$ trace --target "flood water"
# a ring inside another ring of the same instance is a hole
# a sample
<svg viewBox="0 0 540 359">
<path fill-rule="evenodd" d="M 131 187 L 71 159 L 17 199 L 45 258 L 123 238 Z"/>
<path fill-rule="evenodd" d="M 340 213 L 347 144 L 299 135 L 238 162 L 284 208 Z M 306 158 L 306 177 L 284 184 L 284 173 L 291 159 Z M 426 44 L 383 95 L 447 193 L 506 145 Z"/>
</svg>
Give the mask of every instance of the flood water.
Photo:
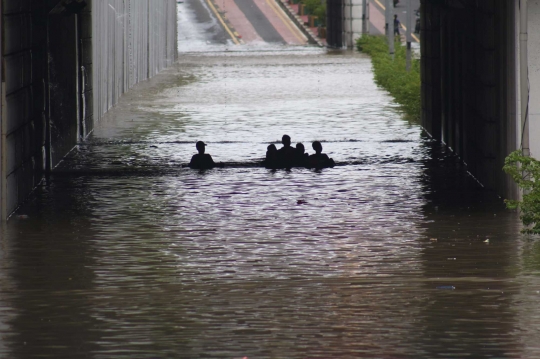
<svg viewBox="0 0 540 359">
<path fill-rule="evenodd" d="M 504 209 L 503 201 L 470 178 L 458 160 L 425 137 L 417 124 L 406 121 L 390 97 L 373 83 L 370 59 L 361 54 L 308 47 L 295 48 L 265 45 L 237 49 L 228 45 L 207 45 L 195 38 L 180 41 L 183 52 L 177 65 L 131 92 L 15 215 L 2 230 L 0 245 L 0 358 L 267 358 L 537 358 L 540 354 L 540 245 L 520 235 L 518 217 Z M 311 152 L 311 141 L 319 140 L 338 166 L 320 171 L 301 169 L 271 171 L 258 166 L 269 143 L 277 143 L 285 132 Z M 226 168 L 198 171 L 183 167 L 194 153 L 196 140 L 204 140 L 213 159 L 227 164 Z"/>
</svg>

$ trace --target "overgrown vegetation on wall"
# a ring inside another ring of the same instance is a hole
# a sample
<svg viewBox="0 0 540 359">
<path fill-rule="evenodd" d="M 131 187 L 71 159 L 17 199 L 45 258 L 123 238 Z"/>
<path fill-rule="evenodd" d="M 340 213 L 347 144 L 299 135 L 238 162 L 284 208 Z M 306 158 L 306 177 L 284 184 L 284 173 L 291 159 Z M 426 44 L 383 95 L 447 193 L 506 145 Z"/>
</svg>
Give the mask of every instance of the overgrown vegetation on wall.
<svg viewBox="0 0 540 359">
<path fill-rule="evenodd" d="M 511 209 L 520 209 L 520 217 L 526 228 L 521 231 L 530 234 L 540 234 L 540 161 L 528 156 L 524 156 L 521 150 L 516 150 L 506 157 L 503 169 L 517 184 L 523 191 L 523 198 L 521 201 L 517 200 L 505 200 L 507 207 Z"/>
<path fill-rule="evenodd" d="M 395 53 L 394 58 L 390 57 L 386 37 L 382 36 L 365 35 L 357 40 L 357 49 L 371 56 L 376 83 L 388 91 L 402 107 L 406 115 L 412 120 L 419 120 L 421 115 L 421 92 L 420 69 L 420 62 L 417 58 L 412 60 L 410 71 L 406 71 L 406 47 L 398 41 L 395 44 Z"/>
</svg>

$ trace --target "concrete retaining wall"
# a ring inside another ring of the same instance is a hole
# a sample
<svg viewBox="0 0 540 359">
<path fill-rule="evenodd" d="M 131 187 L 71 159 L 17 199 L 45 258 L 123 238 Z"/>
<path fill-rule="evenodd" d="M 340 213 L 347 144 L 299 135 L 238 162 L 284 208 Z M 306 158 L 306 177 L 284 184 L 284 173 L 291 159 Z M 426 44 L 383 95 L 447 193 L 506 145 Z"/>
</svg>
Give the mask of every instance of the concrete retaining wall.
<svg viewBox="0 0 540 359">
<path fill-rule="evenodd" d="M 35 1 L 4 0 L 2 4 L 2 35 L 3 39 L 2 54 L 2 126 L 0 154 L 2 159 L 0 169 L 0 211 L 3 218 L 16 207 L 20 199 L 30 192 L 40 180 L 44 167 L 45 126 L 44 107 L 45 86 L 44 82 L 45 70 L 44 44 L 46 44 L 46 21 L 36 19 L 35 15 L 45 11 L 46 1 L 39 4 Z"/>
<path fill-rule="evenodd" d="M 514 198 L 518 195 L 515 186 L 502 170 L 506 155 L 516 148 L 516 126 L 515 21 L 513 0 L 484 0 L 473 2 L 443 2 L 435 0 L 421 0 L 422 6 L 421 54 L 422 88 L 422 125 L 435 139 L 443 142 L 468 165 L 469 171 L 486 187 L 508 198 Z"/>
<path fill-rule="evenodd" d="M 177 39 L 176 0 L 94 0 L 92 4 L 93 56 L 94 108 L 93 113 L 98 121 L 111 107 L 115 105 L 122 94 L 139 82 L 150 78 L 166 67 L 170 66 L 177 58 Z"/>
<path fill-rule="evenodd" d="M 153 76 L 177 59 L 176 0 L 87 0 L 83 1 L 45 0 L 3 0 L 0 9 L 2 32 L 1 58 L 3 62 L 1 96 L 0 129 L 0 220 L 6 218 L 79 141 L 90 133 L 95 124 L 118 100 L 120 96 L 136 84 Z"/>
</svg>

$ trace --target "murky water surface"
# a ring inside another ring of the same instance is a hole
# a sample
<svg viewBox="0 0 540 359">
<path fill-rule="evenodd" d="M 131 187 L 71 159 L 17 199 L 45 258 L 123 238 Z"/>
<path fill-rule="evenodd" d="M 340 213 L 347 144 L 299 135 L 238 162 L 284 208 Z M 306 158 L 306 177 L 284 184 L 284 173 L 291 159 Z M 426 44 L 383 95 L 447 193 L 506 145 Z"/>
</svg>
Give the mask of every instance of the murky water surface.
<svg viewBox="0 0 540 359">
<path fill-rule="evenodd" d="M 374 84 L 369 59 L 360 54 L 327 52 L 317 48 L 261 47 L 232 52 L 226 45 L 205 48 L 197 42 L 196 50 L 182 54 L 178 65 L 127 95 L 79 149 L 71 155 L 19 213 L 3 228 L 0 252 L 0 356 L 4 358 L 431 358 L 535 358 L 539 356 L 540 245 L 521 237 L 516 216 L 504 210 L 501 200 L 475 183 L 454 158 L 422 136 L 420 127 L 404 120 L 391 98 Z M 338 166 L 317 172 L 305 169 L 271 171 L 257 166 L 269 143 L 277 143 L 285 132 L 311 152 L 310 141 L 319 140 Z M 204 140 L 215 160 L 227 163 L 225 168 L 199 172 L 182 167 L 194 153 L 196 140 Z"/>
</svg>

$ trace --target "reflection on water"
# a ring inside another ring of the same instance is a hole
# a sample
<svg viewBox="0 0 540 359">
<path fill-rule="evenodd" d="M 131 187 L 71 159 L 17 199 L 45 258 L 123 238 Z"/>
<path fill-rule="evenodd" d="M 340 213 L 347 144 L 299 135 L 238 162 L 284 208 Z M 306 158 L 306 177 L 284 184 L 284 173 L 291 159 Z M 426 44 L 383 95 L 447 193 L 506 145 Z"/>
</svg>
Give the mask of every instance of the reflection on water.
<svg viewBox="0 0 540 359">
<path fill-rule="evenodd" d="M 8 358 L 369 358 L 430 358 L 434 357 L 533 358 L 538 356 L 539 247 L 520 238 L 517 216 L 504 210 L 501 200 L 474 183 L 456 159 L 425 138 L 417 125 L 405 122 L 389 97 L 374 85 L 368 59 L 355 53 L 329 54 L 320 49 L 304 48 L 294 51 L 184 53 L 178 65 L 126 96 L 88 141 L 63 163 L 51 180 L 18 212 L 29 217 L 14 218 L 3 229 L 0 250 L 0 356 Z M 339 166 L 318 172 L 304 169 L 273 171 L 256 166 L 270 142 L 278 142 L 284 132 L 310 149 L 311 140 L 320 140 Z M 214 159 L 234 165 L 221 169 L 197 171 L 182 167 L 195 151 L 196 140 L 205 140 Z"/>
</svg>

